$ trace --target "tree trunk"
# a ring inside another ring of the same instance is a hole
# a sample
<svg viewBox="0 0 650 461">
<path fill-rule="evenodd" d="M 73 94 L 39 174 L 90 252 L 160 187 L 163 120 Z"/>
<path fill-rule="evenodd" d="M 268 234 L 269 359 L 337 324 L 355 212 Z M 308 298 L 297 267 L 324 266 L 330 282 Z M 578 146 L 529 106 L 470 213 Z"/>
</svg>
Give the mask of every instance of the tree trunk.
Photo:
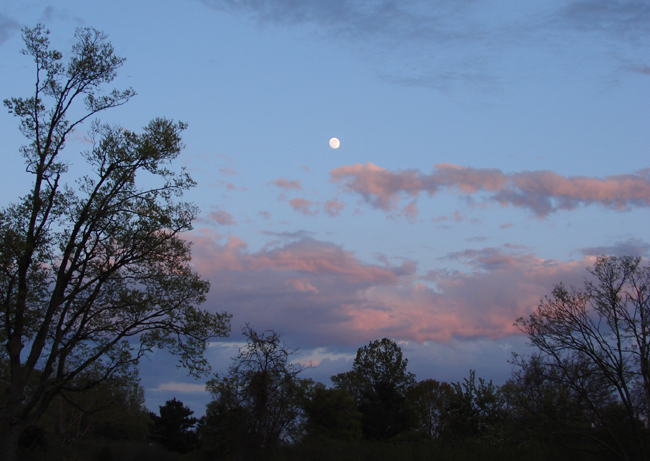
<svg viewBox="0 0 650 461">
<path fill-rule="evenodd" d="M 23 424 L 17 423 L 6 423 L 0 436 L 0 461 L 16 461 L 18 452 L 19 440 L 24 428 Z"/>
</svg>

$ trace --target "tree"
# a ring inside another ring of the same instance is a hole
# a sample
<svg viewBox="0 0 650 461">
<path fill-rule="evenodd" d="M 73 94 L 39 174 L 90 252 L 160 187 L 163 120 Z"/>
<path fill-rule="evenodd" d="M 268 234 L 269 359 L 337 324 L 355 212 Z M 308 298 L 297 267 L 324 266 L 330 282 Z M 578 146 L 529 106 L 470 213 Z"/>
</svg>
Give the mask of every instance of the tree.
<svg viewBox="0 0 650 461">
<path fill-rule="evenodd" d="M 383 440 L 393 437 L 412 428 L 416 425 L 416 417 L 409 406 L 406 396 L 408 389 L 416 382 L 413 374 L 406 371 L 408 360 L 404 358 L 400 347 L 393 341 L 384 337 L 358 349 L 351 371 L 330 377 L 336 388 L 346 390 L 355 401 L 358 409 L 363 414 L 362 425 L 364 437 L 368 439 Z"/>
<path fill-rule="evenodd" d="M 536 353 L 527 359 L 514 354 L 513 362 L 516 366 L 511 377 L 500 389 L 508 412 L 510 444 L 525 444 L 535 446 L 538 451 L 548 453 L 545 457 L 558 458 L 562 453 L 571 458 L 586 453 L 592 457 L 600 448 L 597 444 L 602 444 L 603 434 L 599 427 L 599 422 L 590 410 L 590 405 L 583 396 L 568 384 L 562 373 L 558 368 L 551 366 Z M 591 386 L 588 390 L 590 402 L 595 403 L 602 409 L 612 407 L 613 401 L 605 383 L 599 383 L 591 380 Z"/>
<path fill-rule="evenodd" d="M 197 434 L 193 429 L 199 419 L 192 417 L 194 412 L 180 401 L 174 399 L 166 401 L 165 406 L 159 406 L 160 417 L 151 411 L 149 415 L 151 419 L 152 423 L 150 427 L 150 439 L 154 442 L 159 444 L 171 451 L 182 453 L 188 453 L 195 447 L 198 441 Z"/>
<path fill-rule="evenodd" d="M 358 401 L 362 398 L 362 394 L 371 390 L 379 383 L 389 384 L 393 386 L 401 393 L 405 393 L 407 388 L 415 383 L 414 374 L 406 371 L 408 359 L 404 358 L 400 347 L 393 341 L 387 338 L 372 342 L 358 349 L 351 371 L 335 375 L 330 378 L 337 388 L 346 389 L 353 398 Z"/>
<path fill-rule="evenodd" d="M 298 377 L 305 367 L 289 362 L 295 352 L 282 343 L 280 335 L 271 330 L 259 334 L 247 323 L 242 332 L 247 339 L 246 345 L 240 349 L 229 369 L 227 376 L 221 377 L 217 374 L 206 386 L 215 399 L 209 404 L 202 435 L 207 445 L 215 445 L 210 439 L 218 441 L 219 450 L 233 449 L 232 442 L 240 439 L 247 449 L 254 452 L 256 458 L 268 458 L 280 443 L 294 440 L 298 434 L 302 412 L 302 403 L 308 387 L 312 384 L 311 380 L 303 380 Z"/>
<path fill-rule="evenodd" d="M 455 441 L 463 441 L 469 438 L 485 440 L 492 443 L 502 441 L 504 434 L 504 424 L 506 416 L 503 400 L 498 388 L 490 381 L 486 383 L 485 379 L 479 377 L 477 385 L 474 370 L 470 370 L 470 378 L 465 378 L 463 383 L 452 383 L 453 392 L 446 402 L 442 424 L 442 435 L 446 440 Z"/>
<path fill-rule="evenodd" d="M 648 456 L 646 423 L 649 417 L 650 395 L 650 266 L 644 265 L 639 257 L 622 257 L 600 256 L 589 271 L 594 278 L 585 281 L 583 290 L 568 289 L 559 283 L 549 297 L 545 297 L 535 312 L 528 318 L 519 318 L 516 323 L 539 350 L 538 360 L 555 370 L 555 374 L 587 403 L 591 413 L 614 442 L 606 446 L 621 459 L 632 459 L 638 451 L 645 460 Z M 620 437 L 620 433 L 612 424 L 612 405 L 601 404 L 614 398 L 624 410 L 627 432 L 635 435 L 635 443 L 631 444 Z"/>
<path fill-rule="evenodd" d="M 344 389 L 328 389 L 321 383 L 317 383 L 309 392 L 304 405 L 306 417 L 305 429 L 308 436 L 317 436 L 349 442 L 360 440 L 362 433 L 361 426 L 362 414 L 357 410 L 355 402 Z"/>
<path fill-rule="evenodd" d="M 116 376 L 102 382 L 88 390 L 80 392 L 64 391 L 56 396 L 39 422 L 39 426 L 45 428 L 60 445 L 72 444 L 87 438 L 97 439 L 128 440 L 146 441 L 149 416 L 144 405 L 144 389 L 140 386 L 137 373 L 127 376 Z M 76 387 L 83 388 L 83 383 L 75 382 Z M 80 381 L 89 377 L 79 377 L 74 381 Z"/>
<path fill-rule="evenodd" d="M 105 34 L 90 28 L 78 29 L 70 60 L 64 66 L 60 52 L 49 49 L 48 31 L 41 24 L 32 29 L 23 28 L 24 54 L 33 57 L 36 69 L 34 92 L 30 97 L 5 99 L 4 104 L 20 121 L 20 129 L 29 142 L 20 149 L 33 182 L 29 194 L 0 211 L 0 328 L 3 399 L 0 405 L 0 457 L 13 461 L 21 431 L 41 417 L 57 393 L 89 389 L 116 374 L 126 373 L 147 351 L 163 347 L 180 356 L 180 363 L 196 375 L 207 372 L 208 364 L 202 355 L 209 337 L 228 335 L 229 315 L 204 312 L 196 307 L 204 301 L 210 285 L 191 270 L 190 244 L 179 236 L 189 228 L 198 211 L 194 205 L 179 200 L 183 192 L 195 184 L 185 171 L 175 172 L 169 166 L 182 150 L 181 134 L 186 124 L 155 118 L 139 133 L 93 122 L 90 133 L 92 148 L 84 154 L 89 173 L 76 179 L 76 189 L 63 182 L 68 168 L 61 156 L 67 139 L 80 124 L 101 111 L 125 104 L 134 94 L 133 90 L 102 92 L 102 87 L 113 80 L 124 59 L 116 56 Z M 83 374 L 96 377 L 91 380 L 74 380 Z M 140 185 L 144 174 L 147 186 Z"/>
<path fill-rule="evenodd" d="M 407 396 L 411 406 L 417 417 L 419 430 L 424 434 L 433 439 L 439 439 L 442 434 L 444 416 L 448 403 L 452 397 L 455 389 L 449 384 L 445 382 L 440 382 L 432 379 L 428 379 L 419 382 L 409 388 Z"/>
</svg>

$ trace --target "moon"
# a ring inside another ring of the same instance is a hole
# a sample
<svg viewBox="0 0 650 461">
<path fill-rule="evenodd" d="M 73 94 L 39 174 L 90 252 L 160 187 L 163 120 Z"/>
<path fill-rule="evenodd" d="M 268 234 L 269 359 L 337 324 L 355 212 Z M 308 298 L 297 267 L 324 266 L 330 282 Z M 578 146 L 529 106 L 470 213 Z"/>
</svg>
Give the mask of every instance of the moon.
<svg viewBox="0 0 650 461">
<path fill-rule="evenodd" d="M 329 144 L 332 149 L 336 149 L 340 146 L 340 142 L 338 138 L 334 137 L 329 140 Z"/>
</svg>

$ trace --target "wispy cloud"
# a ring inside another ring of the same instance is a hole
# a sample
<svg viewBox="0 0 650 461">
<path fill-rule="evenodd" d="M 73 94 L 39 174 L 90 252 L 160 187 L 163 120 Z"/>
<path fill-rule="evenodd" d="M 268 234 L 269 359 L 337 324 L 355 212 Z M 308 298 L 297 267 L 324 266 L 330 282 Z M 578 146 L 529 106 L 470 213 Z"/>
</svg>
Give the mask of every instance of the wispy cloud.
<svg viewBox="0 0 650 461">
<path fill-rule="evenodd" d="M 557 50 L 576 34 L 584 37 L 584 46 L 578 51 L 582 57 L 597 48 L 597 59 L 621 59 L 624 45 L 638 46 L 637 53 L 642 52 L 650 32 L 650 16 L 648 2 L 644 0 L 596 0 L 531 2 L 508 7 L 495 3 L 466 0 L 341 0 L 333 1 L 311 0 L 201 0 L 207 5 L 218 10 L 243 15 L 257 22 L 287 27 L 309 26 L 311 35 L 341 42 L 363 56 L 381 63 L 379 74 L 386 81 L 445 89 L 457 83 L 468 83 L 479 86 L 489 86 L 526 68 L 539 65 L 540 53 L 548 59 L 558 59 Z M 636 60 L 634 55 L 626 55 L 626 59 Z M 531 56 L 524 67 L 520 63 Z"/>
<path fill-rule="evenodd" d="M 211 212 L 207 215 L 208 219 L 216 222 L 221 225 L 227 226 L 231 226 L 236 224 L 236 223 L 231 214 L 225 211 L 216 209 L 218 210 Z"/>
<path fill-rule="evenodd" d="M 238 173 L 236 169 L 232 168 L 228 168 L 224 167 L 225 168 L 220 168 L 219 171 L 222 176 L 228 176 L 237 175 Z"/>
<path fill-rule="evenodd" d="M 330 172 L 330 180 L 341 185 L 346 191 L 360 194 L 370 205 L 388 212 L 397 209 L 400 201 L 405 197 L 417 197 L 423 192 L 431 196 L 445 190 L 468 195 L 486 193 L 488 199 L 503 205 L 525 208 L 542 218 L 559 210 L 571 210 L 581 206 L 597 204 L 622 212 L 631 208 L 650 206 L 650 169 L 629 174 L 613 175 L 602 178 L 593 178 L 578 176 L 565 177 L 551 171 L 528 171 L 507 174 L 497 169 L 484 169 L 445 164 L 436 164 L 433 173 L 428 175 L 418 170 L 389 171 L 369 162 L 364 165 L 358 164 L 336 168 Z"/>
<path fill-rule="evenodd" d="M 283 178 L 278 179 L 269 182 L 286 191 L 291 190 L 302 190 L 301 184 L 300 180 L 287 180 Z"/>
<path fill-rule="evenodd" d="M 19 23 L 13 19 L 1 13 L 0 14 L 0 44 L 7 40 L 15 33 L 20 29 Z"/>
<path fill-rule="evenodd" d="M 324 203 L 324 209 L 326 214 L 333 217 L 338 216 L 345 207 L 345 203 L 342 202 L 337 199 L 333 199 Z"/>
<path fill-rule="evenodd" d="M 261 231 L 262 234 L 274 236 L 289 239 L 297 239 L 308 238 L 313 237 L 317 233 L 304 230 L 301 230 L 293 232 L 276 232 L 264 230 L 265 231 Z"/>
<path fill-rule="evenodd" d="M 207 392 L 204 384 L 197 384 L 177 382 L 169 382 L 165 383 L 160 383 L 157 388 L 147 389 L 147 391 L 151 392 L 155 392 L 172 391 L 184 393 L 203 393 Z"/>
<path fill-rule="evenodd" d="M 313 215 L 318 214 L 318 210 L 312 210 L 311 208 L 315 203 L 304 198 L 295 198 L 288 201 L 290 205 L 294 210 L 306 215 Z"/>
<path fill-rule="evenodd" d="M 650 243 L 647 242 L 640 239 L 631 238 L 608 246 L 588 247 L 580 249 L 579 252 L 587 256 L 608 255 L 620 256 L 639 255 L 646 256 L 646 257 L 650 255 Z"/>
</svg>

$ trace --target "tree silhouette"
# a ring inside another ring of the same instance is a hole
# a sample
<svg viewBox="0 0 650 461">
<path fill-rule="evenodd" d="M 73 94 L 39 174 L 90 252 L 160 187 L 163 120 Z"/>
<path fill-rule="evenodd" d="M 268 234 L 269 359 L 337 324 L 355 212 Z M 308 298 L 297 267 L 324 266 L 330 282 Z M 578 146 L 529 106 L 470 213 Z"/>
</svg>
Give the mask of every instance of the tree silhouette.
<svg viewBox="0 0 650 461">
<path fill-rule="evenodd" d="M 89 149 L 83 156 L 88 165 L 87 174 L 65 184 L 68 167 L 62 155 L 67 139 L 85 120 L 104 110 L 124 104 L 135 94 L 133 90 L 102 92 L 103 86 L 112 81 L 125 59 L 116 56 L 105 34 L 91 28 L 78 29 L 68 65 L 61 64 L 62 53 L 49 49 L 48 31 L 40 24 L 33 29 L 23 28 L 24 54 L 33 57 L 37 77 L 31 97 L 4 100 L 7 109 L 20 119 L 20 129 L 28 142 L 20 149 L 32 182 L 28 194 L 0 211 L 0 336 L 1 386 L 5 392 L 0 411 L 0 458 L 14 461 L 21 431 L 41 418 L 56 395 L 63 391 L 84 391 L 115 375 L 128 373 L 143 355 L 155 348 L 166 348 L 180 357 L 181 364 L 196 376 L 208 372 L 209 366 L 203 355 L 209 337 L 228 335 L 229 315 L 204 312 L 196 307 L 204 301 L 210 285 L 191 270 L 190 244 L 179 235 L 190 229 L 198 211 L 194 205 L 178 200 L 195 183 L 185 171 L 174 171 L 170 165 L 182 149 L 181 133 L 187 125 L 160 118 L 152 120 L 140 134 L 122 128 L 92 122 Z M 81 376 L 94 376 L 93 380 L 76 380 Z"/>
<path fill-rule="evenodd" d="M 346 390 L 355 401 L 358 409 L 363 414 L 362 425 L 364 438 L 383 440 L 390 438 L 414 427 L 416 423 L 416 417 L 409 406 L 406 394 L 409 387 L 415 384 L 415 376 L 411 373 L 406 371 L 408 359 L 404 358 L 400 347 L 393 341 L 384 337 L 358 349 L 351 371 L 330 377 L 336 388 Z"/>
<path fill-rule="evenodd" d="M 151 411 L 150 416 L 152 422 L 150 429 L 150 440 L 161 445 L 169 450 L 181 453 L 187 453 L 195 447 L 198 441 L 196 432 L 193 429 L 199 419 L 192 417 L 194 412 L 174 398 L 167 401 L 164 406 L 159 406 L 160 417 Z"/>
<path fill-rule="evenodd" d="M 208 439 L 211 432 L 215 438 L 221 440 L 229 440 L 228 431 L 233 431 L 233 437 L 245 437 L 248 451 L 256 451 L 255 457 L 269 458 L 280 442 L 295 440 L 299 428 L 303 397 L 311 381 L 302 380 L 298 377 L 305 367 L 290 362 L 290 358 L 295 352 L 282 343 L 280 335 L 273 331 L 258 333 L 248 324 L 242 329 L 247 341 L 246 345 L 240 348 L 238 356 L 234 358 L 227 375 L 222 377 L 218 376 L 208 382 L 207 387 L 215 399 L 208 405 L 208 417 L 202 432 Z"/>
<path fill-rule="evenodd" d="M 590 272 L 593 277 L 585 281 L 583 289 L 567 288 L 561 284 L 556 285 L 551 295 L 544 298 L 536 311 L 527 318 L 519 318 L 516 323 L 539 351 L 536 360 L 540 361 L 554 373 L 563 384 L 578 394 L 588 405 L 591 413 L 607 434 L 608 438 L 600 437 L 599 441 L 621 459 L 629 459 L 639 456 L 648 459 L 647 423 L 650 413 L 650 265 L 643 264 L 640 257 L 623 257 L 599 256 Z M 624 421 L 627 431 L 616 430 L 622 419 L 609 417 L 616 409 L 607 403 L 616 400 L 626 414 Z M 619 434 L 634 434 L 636 440 L 632 443 Z"/>
</svg>

